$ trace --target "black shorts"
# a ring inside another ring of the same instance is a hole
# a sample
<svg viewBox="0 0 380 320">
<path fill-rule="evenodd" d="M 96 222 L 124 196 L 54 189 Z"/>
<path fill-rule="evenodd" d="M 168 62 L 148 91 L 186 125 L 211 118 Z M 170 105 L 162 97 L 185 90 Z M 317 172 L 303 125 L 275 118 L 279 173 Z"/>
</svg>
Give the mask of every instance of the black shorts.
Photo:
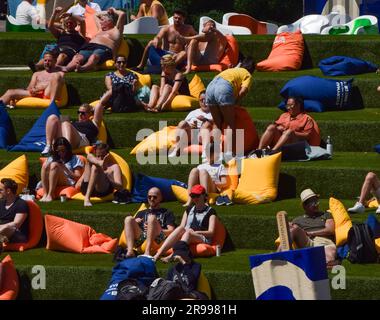
<svg viewBox="0 0 380 320">
<path fill-rule="evenodd" d="M 102 192 L 98 192 L 94 187 L 94 189 L 91 194 L 90 197 L 104 197 L 112 193 L 113 193 L 114 189 L 113 185 L 109 181 L 109 185 L 106 191 Z M 88 182 L 82 182 L 81 187 L 81 192 L 84 196 L 86 194 L 88 187 Z"/>
<path fill-rule="evenodd" d="M 67 57 L 69 62 L 70 61 L 71 61 L 74 56 L 76 55 L 77 51 L 71 47 L 69 46 L 64 45 L 62 46 L 58 46 L 59 53 L 64 53 Z"/>
</svg>

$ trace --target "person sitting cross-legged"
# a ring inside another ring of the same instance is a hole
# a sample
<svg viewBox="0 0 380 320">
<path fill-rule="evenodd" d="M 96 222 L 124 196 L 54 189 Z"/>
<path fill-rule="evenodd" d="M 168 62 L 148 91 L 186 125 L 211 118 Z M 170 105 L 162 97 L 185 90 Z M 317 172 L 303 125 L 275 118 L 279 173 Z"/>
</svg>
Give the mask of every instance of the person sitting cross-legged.
<svg viewBox="0 0 380 320">
<path fill-rule="evenodd" d="M 175 243 L 180 240 L 190 244 L 204 243 L 211 244 L 215 231 L 215 227 L 217 218 L 215 210 L 207 204 L 207 195 L 206 190 L 202 185 L 196 184 L 191 189 L 190 195 L 193 206 L 187 208 L 183 215 L 181 223 L 168 237 L 159 249 L 153 258 L 156 262 L 168 249 L 172 248 Z M 163 262 L 170 262 L 174 254 L 172 254 L 162 259 Z"/>
<path fill-rule="evenodd" d="M 98 142 L 94 146 L 94 154 L 90 153 L 87 157 L 84 173 L 78 182 L 82 193 L 85 197 L 84 202 L 84 206 L 92 206 L 90 199 L 92 197 L 103 197 L 113 193 L 114 189 L 119 190 L 123 190 L 122 179 L 122 173 L 119 165 L 113 161 L 109 151 L 109 147 L 106 143 Z"/>
<path fill-rule="evenodd" d="M 367 198 L 371 193 L 374 195 L 380 205 L 380 181 L 377 175 L 373 172 L 369 172 L 366 176 L 364 181 L 362 187 L 359 199 L 355 204 L 354 206 L 348 209 L 349 214 L 350 213 L 364 213 L 365 211 L 365 205 Z M 376 209 L 376 214 L 380 214 L 380 206 Z"/>
<path fill-rule="evenodd" d="M 19 197 L 17 193 L 18 184 L 13 179 L 3 178 L 0 182 L 0 237 L 3 241 L 1 242 L 20 243 L 24 243 L 28 241 L 29 209 L 27 202 Z"/>
<path fill-rule="evenodd" d="M 149 204 L 149 208 L 145 210 L 139 211 L 135 217 L 129 216 L 125 217 L 125 225 L 124 230 L 126 238 L 127 250 L 126 257 L 131 257 L 135 256 L 134 249 L 140 247 L 146 240 L 145 254 L 150 256 L 153 242 L 154 240 L 157 244 L 161 244 L 166 238 L 176 228 L 174 214 L 169 210 L 161 207 L 161 203 L 163 199 L 160 189 L 153 187 L 148 192 L 147 199 Z"/>
</svg>

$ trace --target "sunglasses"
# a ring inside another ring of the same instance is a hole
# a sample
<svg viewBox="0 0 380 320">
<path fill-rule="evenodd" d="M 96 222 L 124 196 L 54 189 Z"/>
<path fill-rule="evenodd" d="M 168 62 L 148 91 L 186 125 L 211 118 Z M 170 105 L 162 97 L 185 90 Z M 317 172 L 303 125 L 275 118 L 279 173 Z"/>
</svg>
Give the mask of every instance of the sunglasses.
<svg viewBox="0 0 380 320">
<path fill-rule="evenodd" d="M 153 195 L 148 195 L 148 199 L 157 199 L 158 197 L 159 196 Z"/>
<path fill-rule="evenodd" d="M 126 61 L 124 60 L 119 60 L 121 61 L 116 61 L 116 64 L 126 64 Z"/>
<path fill-rule="evenodd" d="M 84 111 L 79 111 L 78 109 L 77 114 L 80 115 L 84 115 L 88 113 Z"/>
</svg>

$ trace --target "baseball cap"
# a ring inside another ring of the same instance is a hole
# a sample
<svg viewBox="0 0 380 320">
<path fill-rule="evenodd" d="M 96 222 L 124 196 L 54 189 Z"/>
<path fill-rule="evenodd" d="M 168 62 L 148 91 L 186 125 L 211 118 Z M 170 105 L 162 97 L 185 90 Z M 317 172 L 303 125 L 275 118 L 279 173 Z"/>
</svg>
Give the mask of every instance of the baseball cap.
<svg viewBox="0 0 380 320">
<path fill-rule="evenodd" d="M 202 185 L 198 184 L 196 185 L 195 185 L 191 188 L 190 195 L 192 194 L 197 195 L 201 195 L 206 193 L 206 190 Z"/>
<path fill-rule="evenodd" d="M 300 195 L 301 201 L 303 203 L 309 199 L 313 197 L 315 197 L 319 198 L 319 194 L 317 194 L 311 189 L 306 189 L 302 191 Z"/>
</svg>

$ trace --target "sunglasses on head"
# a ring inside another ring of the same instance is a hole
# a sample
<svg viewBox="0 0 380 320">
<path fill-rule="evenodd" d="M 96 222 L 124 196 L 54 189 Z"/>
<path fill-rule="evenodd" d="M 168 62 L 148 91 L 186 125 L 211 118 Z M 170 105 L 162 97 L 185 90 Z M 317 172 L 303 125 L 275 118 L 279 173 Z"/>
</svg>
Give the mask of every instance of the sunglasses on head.
<svg viewBox="0 0 380 320">
<path fill-rule="evenodd" d="M 86 111 L 82 111 L 78 110 L 77 113 L 79 115 L 84 115 L 88 113 Z"/>
</svg>

